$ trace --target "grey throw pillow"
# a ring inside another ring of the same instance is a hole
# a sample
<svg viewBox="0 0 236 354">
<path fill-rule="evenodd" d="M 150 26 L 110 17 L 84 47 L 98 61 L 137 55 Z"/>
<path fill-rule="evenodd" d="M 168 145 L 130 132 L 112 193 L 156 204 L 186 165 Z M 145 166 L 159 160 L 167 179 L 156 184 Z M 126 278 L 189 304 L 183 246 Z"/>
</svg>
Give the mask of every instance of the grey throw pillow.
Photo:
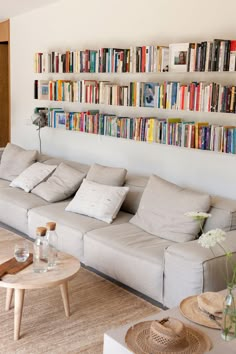
<svg viewBox="0 0 236 354">
<path fill-rule="evenodd" d="M 110 167 L 101 165 L 99 164 L 93 164 L 89 170 L 86 179 L 89 181 L 95 182 L 101 184 L 109 185 L 114 186 L 121 186 L 124 184 L 127 172 L 127 170 L 123 168 Z"/>
<path fill-rule="evenodd" d="M 0 169 L 0 178 L 7 180 L 12 181 L 27 168 L 35 162 L 37 157 L 37 151 L 35 150 L 26 150 L 16 145 L 10 143 L 9 142 L 3 152 L 1 160 Z"/>
<path fill-rule="evenodd" d="M 156 236 L 177 242 L 184 242 L 192 240 L 196 237 L 200 230 L 200 226 L 199 223 L 183 214 L 187 212 L 196 211 L 207 212 L 210 207 L 210 196 L 206 194 L 193 191 L 189 189 L 182 188 L 163 179 L 157 176 L 152 175 L 149 180 L 147 185 L 143 193 L 137 213 L 130 221 L 131 223 Z"/>
<path fill-rule="evenodd" d="M 63 200 L 67 198 L 73 194 L 79 187 L 82 182 L 83 178 L 85 177 L 85 173 L 75 169 L 69 166 L 62 162 L 56 169 L 52 175 L 46 181 L 41 183 L 30 192 L 39 196 L 49 202 L 55 202 Z"/>
</svg>

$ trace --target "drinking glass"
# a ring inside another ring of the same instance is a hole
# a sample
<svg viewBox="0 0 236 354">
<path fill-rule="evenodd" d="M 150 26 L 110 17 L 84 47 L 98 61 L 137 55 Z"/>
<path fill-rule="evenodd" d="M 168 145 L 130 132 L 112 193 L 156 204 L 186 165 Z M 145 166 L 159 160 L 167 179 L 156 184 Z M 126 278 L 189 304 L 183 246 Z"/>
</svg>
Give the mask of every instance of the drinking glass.
<svg viewBox="0 0 236 354">
<path fill-rule="evenodd" d="M 24 262 L 28 259 L 29 255 L 29 248 L 27 242 L 26 242 L 23 241 L 16 244 L 15 243 L 14 251 L 14 255 L 15 259 L 19 262 Z"/>
</svg>

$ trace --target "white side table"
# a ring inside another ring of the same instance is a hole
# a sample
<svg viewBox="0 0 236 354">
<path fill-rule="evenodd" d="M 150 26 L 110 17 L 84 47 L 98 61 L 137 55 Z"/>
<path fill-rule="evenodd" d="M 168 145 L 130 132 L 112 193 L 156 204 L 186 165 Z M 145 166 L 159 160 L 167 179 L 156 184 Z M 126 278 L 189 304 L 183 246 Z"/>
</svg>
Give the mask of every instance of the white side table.
<svg viewBox="0 0 236 354">
<path fill-rule="evenodd" d="M 166 311 L 160 311 L 160 313 L 144 318 L 132 323 L 110 330 L 104 334 L 104 345 L 103 354 L 129 354 L 133 353 L 127 348 L 125 341 L 125 336 L 127 331 L 130 327 L 136 323 L 144 321 L 154 320 L 161 319 L 167 317 L 173 317 L 178 319 L 185 323 L 196 327 L 200 330 L 208 335 L 212 341 L 213 347 L 209 353 L 214 354 L 236 354 L 236 339 L 229 342 L 225 342 L 221 337 L 220 330 L 211 329 L 194 323 L 188 320 L 182 316 L 178 308 L 177 307 Z"/>
</svg>

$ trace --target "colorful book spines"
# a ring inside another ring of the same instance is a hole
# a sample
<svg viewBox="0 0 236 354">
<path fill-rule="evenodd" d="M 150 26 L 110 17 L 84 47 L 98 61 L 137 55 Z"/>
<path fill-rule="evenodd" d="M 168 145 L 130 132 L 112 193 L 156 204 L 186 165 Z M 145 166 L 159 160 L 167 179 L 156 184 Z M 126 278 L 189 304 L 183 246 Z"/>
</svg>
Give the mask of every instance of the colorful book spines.
<svg viewBox="0 0 236 354">
<path fill-rule="evenodd" d="M 97 50 L 93 49 L 77 50 L 67 50 L 62 53 L 55 51 L 48 53 L 39 52 L 34 54 L 34 71 L 37 73 L 49 72 L 56 73 L 81 73 L 85 72 L 89 73 L 102 72 L 117 73 L 136 72 L 157 72 L 168 71 L 169 63 L 169 46 L 150 45 L 125 48 L 101 48 Z M 197 43 L 189 43 L 187 51 L 187 60 L 186 71 L 192 72 L 197 71 L 205 72 L 212 71 L 236 71 L 236 40 L 220 39 L 214 39 L 211 41 L 204 41 Z"/>
<path fill-rule="evenodd" d="M 95 134 L 104 135 L 119 138 L 123 138 L 152 143 L 154 142 L 169 145 L 228 153 L 232 154 L 236 154 L 236 126 L 232 126 L 210 125 L 206 122 L 192 122 L 183 121 L 179 118 L 175 118 L 159 119 L 155 117 L 138 117 L 134 118 L 118 116 L 111 114 L 101 114 L 98 110 L 82 112 L 64 112 L 62 108 L 48 108 L 48 126 L 54 128 L 65 128 L 63 129 Z"/>
<path fill-rule="evenodd" d="M 70 101 L 82 103 L 86 103 L 115 105 L 139 107 L 151 107 L 163 109 L 185 110 L 207 112 L 213 112 L 236 113 L 236 89 L 234 85 L 226 86 L 216 83 L 193 82 L 189 84 L 183 84 L 173 81 L 161 83 L 145 82 L 130 82 L 129 85 L 119 85 L 108 81 L 84 80 L 77 81 L 63 80 L 50 81 L 42 80 L 35 80 L 34 85 L 34 98 L 42 99 L 46 99 L 46 95 L 41 94 L 45 85 L 48 85 L 48 99 L 58 101 Z"/>
<path fill-rule="evenodd" d="M 168 54 L 169 48 L 162 46 L 141 46 L 143 47 L 119 48 L 101 48 L 97 50 L 90 49 L 80 50 L 67 50 L 63 53 L 53 51 L 50 53 L 45 53 L 39 52 L 34 54 L 34 71 L 37 73 L 47 72 L 58 73 L 92 73 L 101 72 L 115 73 L 138 72 L 159 72 L 167 66 L 168 68 Z"/>
</svg>

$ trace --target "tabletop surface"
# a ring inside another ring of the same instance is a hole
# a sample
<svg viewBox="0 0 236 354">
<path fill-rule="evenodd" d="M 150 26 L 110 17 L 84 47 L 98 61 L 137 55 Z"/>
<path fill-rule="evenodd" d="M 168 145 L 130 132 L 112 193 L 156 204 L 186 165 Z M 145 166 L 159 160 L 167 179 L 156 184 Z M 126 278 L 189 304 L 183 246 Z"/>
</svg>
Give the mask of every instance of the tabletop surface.
<svg viewBox="0 0 236 354">
<path fill-rule="evenodd" d="M 125 336 L 129 328 L 133 325 L 140 322 L 145 321 L 156 320 L 160 320 L 167 317 L 172 317 L 176 318 L 180 320 L 187 325 L 196 328 L 201 331 L 208 335 L 212 342 L 213 347 L 209 353 L 212 354 L 236 354 L 236 339 L 228 342 L 224 341 L 221 337 L 221 330 L 213 329 L 197 324 L 189 320 L 182 315 L 178 307 L 176 307 L 165 311 L 163 310 L 158 313 L 139 320 L 114 329 L 112 329 L 106 332 L 104 338 L 106 342 L 106 337 L 110 338 L 115 343 L 118 345 L 117 349 L 117 353 L 122 354 L 128 354 L 132 352 L 127 348 L 125 341 Z M 105 344 L 104 354 L 109 353 Z M 226 291 L 222 291 L 223 294 L 226 294 Z M 234 293 L 236 296 L 236 289 Z"/>
<path fill-rule="evenodd" d="M 7 275 L 3 276 L 0 282 L 0 287 L 20 289 L 33 289 L 40 288 L 53 287 L 61 284 L 66 281 L 72 279 L 80 269 L 80 263 L 78 259 L 68 254 L 62 252 L 58 252 L 58 261 L 55 267 L 51 269 L 44 273 L 35 273 L 33 270 L 33 266 L 32 264 L 27 267 L 23 270 L 14 275 Z M 29 245 L 29 251 L 33 253 L 33 242 L 26 240 L 19 236 L 7 230 L 0 229 L 0 265 L 14 256 L 14 245 L 20 241 L 26 241 Z"/>
</svg>

